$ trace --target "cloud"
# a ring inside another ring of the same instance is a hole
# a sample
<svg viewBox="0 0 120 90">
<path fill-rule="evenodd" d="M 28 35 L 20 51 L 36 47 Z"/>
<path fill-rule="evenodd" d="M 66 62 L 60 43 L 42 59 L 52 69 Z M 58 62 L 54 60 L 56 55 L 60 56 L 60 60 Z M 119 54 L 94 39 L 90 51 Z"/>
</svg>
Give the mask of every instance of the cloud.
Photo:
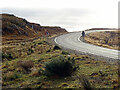
<svg viewBox="0 0 120 90">
<path fill-rule="evenodd" d="M 87 10 L 83 9 L 69 8 L 61 8 L 63 9 L 57 8 L 58 9 L 50 8 L 45 8 L 35 9 L 19 8 L 3 8 L 2 11 L 2 13 L 7 13 L 16 15 L 16 16 L 24 18 L 31 22 L 40 23 L 38 24 L 45 25 L 59 26 L 63 26 L 62 27 L 67 29 L 68 27 L 73 28 L 75 28 L 75 26 L 79 26 L 79 25 L 83 18 L 89 16 L 87 15 L 92 14 L 92 11 Z"/>
<path fill-rule="evenodd" d="M 81 9 L 69 8 L 60 9 L 46 8 L 36 9 L 32 9 L 16 8 L 17 9 L 11 8 L 3 8 L 2 11 L 2 13 L 9 13 L 14 14 L 21 17 L 24 17 L 30 20 L 31 21 L 36 21 L 40 23 L 41 21 L 44 25 L 44 23 L 52 24 L 56 23 L 54 24 L 58 23 L 56 24 L 64 24 L 62 23 L 70 24 L 71 21 L 72 24 L 76 22 L 74 21 L 80 20 L 78 19 L 86 16 L 90 13 L 91 13 L 90 11 Z"/>
<path fill-rule="evenodd" d="M 112 17 L 108 18 L 108 15 L 103 13 L 102 14 L 98 13 L 97 13 L 93 10 L 89 9 L 75 8 L 41 8 L 37 9 L 33 8 L 35 9 L 27 8 L 2 8 L 2 12 L 0 13 L 5 13 L 14 14 L 16 16 L 27 19 L 30 22 L 39 23 L 40 25 L 55 26 L 59 26 L 63 28 L 65 28 L 69 31 L 80 30 L 96 27 L 112 27 L 116 25 L 117 24 L 112 24 L 114 23 L 110 21 L 111 20 L 110 18 Z M 107 24 L 110 23 L 109 25 Z M 103 21 L 104 19 L 104 23 Z M 102 15 L 104 16 L 101 16 Z M 109 22 L 108 21 L 109 19 Z"/>
</svg>

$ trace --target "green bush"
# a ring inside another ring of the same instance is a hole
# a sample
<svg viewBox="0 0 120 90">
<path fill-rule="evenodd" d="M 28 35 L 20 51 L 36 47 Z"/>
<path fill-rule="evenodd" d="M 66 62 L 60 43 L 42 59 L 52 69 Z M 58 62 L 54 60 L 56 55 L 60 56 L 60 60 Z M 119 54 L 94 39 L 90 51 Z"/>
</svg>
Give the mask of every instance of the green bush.
<svg viewBox="0 0 120 90">
<path fill-rule="evenodd" d="M 46 62 L 45 69 L 45 74 L 48 76 L 56 75 L 59 76 L 64 76 L 62 77 L 67 76 L 71 75 L 71 73 L 75 70 L 75 66 L 74 65 L 75 61 L 74 58 L 70 59 L 72 58 L 68 58 L 66 59 L 65 57 L 61 56 L 53 59 L 51 60 L 53 61 L 51 61 L 47 63 Z"/>
<path fill-rule="evenodd" d="M 51 51 L 51 50 L 50 49 L 45 52 L 47 53 Z"/>
<path fill-rule="evenodd" d="M 13 55 L 9 53 L 10 54 L 4 53 L 2 53 L 2 59 L 8 59 L 6 60 L 14 59 Z"/>
<path fill-rule="evenodd" d="M 49 44 L 49 42 L 45 41 L 43 41 L 43 44 Z"/>
<path fill-rule="evenodd" d="M 29 55 L 33 53 L 34 52 L 32 48 L 29 48 L 27 54 Z"/>
<path fill-rule="evenodd" d="M 55 45 L 53 49 L 54 50 L 61 50 L 61 48 L 59 46 Z"/>
<path fill-rule="evenodd" d="M 37 44 L 40 45 L 44 43 L 40 42 Z"/>
</svg>

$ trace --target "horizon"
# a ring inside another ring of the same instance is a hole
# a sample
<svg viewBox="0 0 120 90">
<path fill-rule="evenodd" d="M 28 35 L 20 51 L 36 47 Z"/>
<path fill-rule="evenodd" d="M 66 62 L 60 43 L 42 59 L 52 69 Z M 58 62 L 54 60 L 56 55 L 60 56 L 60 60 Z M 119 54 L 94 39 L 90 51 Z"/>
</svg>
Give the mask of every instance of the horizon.
<svg viewBox="0 0 120 90">
<path fill-rule="evenodd" d="M 27 21 L 40 24 L 42 26 L 58 26 L 65 29 L 70 32 L 75 31 L 80 31 L 92 28 L 118 28 L 118 0 L 117 1 L 111 0 L 107 1 L 109 0 L 103 1 L 104 0 L 98 1 L 92 0 L 91 2 L 87 0 L 83 1 L 80 1 L 76 0 L 76 2 L 72 0 L 68 2 L 67 0 L 65 2 L 64 0 L 60 1 L 50 0 L 52 1 L 47 0 L 41 1 L 36 0 L 36 2 L 33 0 L 29 0 L 29 2 L 25 1 L 22 3 L 23 0 L 17 0 L 19 1 L 11 0 L 14 2 L 7 1 L 9 0 L 5 0 L 1 2 L 0 8 L 2 8 L 1 12 L 0 10 L 1 15 L 3 13 L 13 14 L 18 17 L 25 18 Z M 34 1 L 34 5 L 33 3 Z M 89 3 L 86 3 L 87 2 Z"/>
</svg>

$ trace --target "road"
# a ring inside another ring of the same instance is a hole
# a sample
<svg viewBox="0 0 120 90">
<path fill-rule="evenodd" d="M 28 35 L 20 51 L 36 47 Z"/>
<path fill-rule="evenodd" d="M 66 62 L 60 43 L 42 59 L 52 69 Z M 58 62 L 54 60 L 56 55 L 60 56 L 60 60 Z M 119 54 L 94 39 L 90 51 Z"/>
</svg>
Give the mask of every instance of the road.
<svg viewBox="0 0 120 90">
<path fill-rule="evenodd" d="M 94 45 L 87 43 L 82 42 L 79 38 L 80 38 L 81 34 L 81 32 L 72 32 L 74 33 L 70 33 L 59 36 L 54 39 L 55 42 L 59 45 L 65 48 L 75 50 L 81 52 L 92 54 L 99 56 L 101 56 L 114 59 L 119 59 L 118 53 L 119 55 L 120 51 L 106 48 Z M 86 31 L 86 33 L 94 32 L 98 32 L 98 30 L 93 30 L 95 31 Z"/>
</svg>

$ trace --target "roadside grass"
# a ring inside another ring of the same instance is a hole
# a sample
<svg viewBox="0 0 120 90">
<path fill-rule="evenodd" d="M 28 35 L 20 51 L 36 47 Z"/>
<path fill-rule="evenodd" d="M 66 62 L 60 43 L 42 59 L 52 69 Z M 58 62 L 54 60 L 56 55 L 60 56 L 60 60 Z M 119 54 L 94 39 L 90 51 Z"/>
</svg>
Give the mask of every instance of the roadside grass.
<svg viewBox="0 0 120 90">
<path fill-rule="evenodd" d="M 2 68 L 3 82 L 2 81 L 3 88 L 47 88 L 84 88 L 81 81 L 78 78 L 78 76 L 82 79 L 81 75 L 82 76 L 86 77 L 88 81 L 91 85 L 91 87 L 96 88 L 117 88 L 118 86 L 118 69 L 117 64 L 113 63 L 114 64 L 111 64 L 107 62 L 101 61 L 102 60 L 97 61 L 86 55 L 81 55 L 71 54 L 65 51 L 63 51 L 60 49 L 54 50 L 55 45 L 50 45 L 47 41 L 46 39 L 42 38 L 43 39 L 39 39 L 32 41 L 34 42 L 22 42 L 18 43 L 16 42 L 8 44 L 8 43 L 4 45 L 9 47 L 6 49 L 7 48 L 3 46 L 3 53 L 9 53 L 14 57 L 16 58 L 8 60 L 10 59 L 3 58 Z M 47 62 L 49 62 L 54 58 L 61 56 L 61 55 L 68 59 L 68 57 L 73 58 L 74 56 L 75 61 L 75 65 L 78 66 L 78 69 L 69 76 L 65 77 L 55 76 L 47 77 L 49 76 L 44 75 L 45 66 Z M 24 67 L 23 66 L 23 65 L 21 66 L 20 62 L 24 62 L 24 66 L 26 62 L 26 64 L 29 62 L 28 66 L 25 67 L 31 67 L 29 68 L 30 72 L 26 74 L 26 70 L 20 67 Z M 30 48 L 31 50 L 32 48 L 33 52 L 28 54 Z M 9 48 L 10 45 L 13 48 Z"/>
<path fill-rule="evenodd" d="M 120 32 L 118 31 L 107 31 L 103 32 L 95 32 L 89 33 L 89 34 L 85 36 L 85 41 L 92 44 L 104 47 L 112 49 L 115 49 L 120 50 L 120 46 L 119 48 L 120 44 L 119 42 L 120 36 Z"/>
</svg>

